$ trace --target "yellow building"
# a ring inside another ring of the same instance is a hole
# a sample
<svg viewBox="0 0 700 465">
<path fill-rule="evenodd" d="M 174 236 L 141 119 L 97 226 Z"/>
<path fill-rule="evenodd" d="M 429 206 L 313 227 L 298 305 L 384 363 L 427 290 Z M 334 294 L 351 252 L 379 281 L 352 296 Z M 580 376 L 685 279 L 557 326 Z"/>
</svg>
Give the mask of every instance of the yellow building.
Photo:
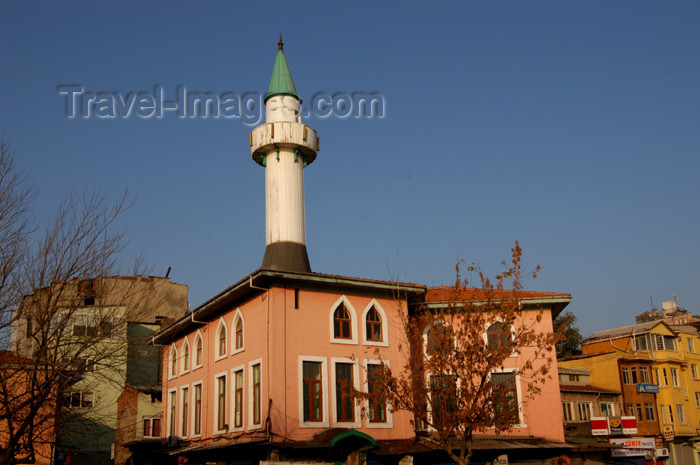
<svg viewBox="0 0 700 465">
<path fill-rule="evenodd" d="M 660 320 L 596 332 L 582 343 L 582 357 L 573 361 L 561 362 L 560 366 L 591 369 L 591 382 L 610 389 L 622 390 L 626 413 L 637 417 L 641 435 L 656 436 L 658 431 L 668 440 L 672 465 L 700 465 L 700 460 L 694 446 L 696 439 L 700 447 L 698 432 L 700 425 L 700 344 L 696 328 L 689 326 L 671 326 Z"/>
</svg>

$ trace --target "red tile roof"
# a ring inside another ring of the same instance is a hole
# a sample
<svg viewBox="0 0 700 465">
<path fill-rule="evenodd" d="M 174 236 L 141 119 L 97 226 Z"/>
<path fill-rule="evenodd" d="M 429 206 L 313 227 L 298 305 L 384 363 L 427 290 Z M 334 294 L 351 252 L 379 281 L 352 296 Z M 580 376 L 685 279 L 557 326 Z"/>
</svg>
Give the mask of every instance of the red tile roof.
<svg viewBox="0 0 700 465">
<path fill-rule="evenodd" d="M 426 297 L 426 302 L 439 302 L 449 300 L 454 289 L 454 286 L 438 286 L 427 288 Z M 520 291 L 521 298 L 526 299 L 571 299 L 571 294 L 553 292 L 531 291 Z M 460 290 L 460 298 L 466 301 L 481 301 L 487 299 L 487 294 L 485 290 L 478 288 L 465 288 Z M 494 290 L 493 298 L 499 298 L 499 296 L 505 296 L 513 291 L 504 290 Z"/>
</svg>

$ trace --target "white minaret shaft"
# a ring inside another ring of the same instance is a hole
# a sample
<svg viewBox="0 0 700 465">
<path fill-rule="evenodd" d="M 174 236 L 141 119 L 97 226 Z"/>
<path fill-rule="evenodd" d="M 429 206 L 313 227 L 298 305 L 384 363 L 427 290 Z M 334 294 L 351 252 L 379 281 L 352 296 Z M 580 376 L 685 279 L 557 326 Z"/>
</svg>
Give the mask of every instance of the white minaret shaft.
<svg viewBox="0 0 700 465">
<path fill-rule="evenodd" d="M 311 128 L 301 123 L 300 110 L 301 101 L 298 96 L 282 48 L 281 37 L 278 52 L 268 93 L 265 99 L 266 109 L 265 124 L 258 126 L 251 132 L 250 142 L 253 159 L 265 168 L 266 222 L 266 249 L 262 267 L 272 269 L 311 272 L 306 249 L 303 169 L 316 158 L 318 143 L 316 132 Z"/>
</svg>

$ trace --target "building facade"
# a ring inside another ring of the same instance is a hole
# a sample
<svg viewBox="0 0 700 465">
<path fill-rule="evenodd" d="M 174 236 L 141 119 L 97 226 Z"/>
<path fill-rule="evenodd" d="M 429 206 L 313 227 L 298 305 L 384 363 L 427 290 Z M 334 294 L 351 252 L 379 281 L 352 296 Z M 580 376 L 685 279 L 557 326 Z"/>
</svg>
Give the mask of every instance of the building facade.
<svg viewBox="0 0 700 465">
<path fill-rule="evenodd" d="M 408 364 L 403 322 L 417 306 L 441 306 L 440 292 L 421 285 L 345 277 L 311 272 L 305 242 L 303 170 L 316 159 L 320 141 L 315 131 L 301 122 L 300 101 L 280 41 L 266 102 L 266 122 L 251 132 L 249 142 L 253 160 L 265 169 L 266 215 L 266 246 L 262 267 L 212 298 L 155 335 L 152 343 L 163 348 L 162 375 L 163 405 L 160 425 L 163 449 L 144 451 L 144 441 L 129 448 L 142 451 L 135 462 L 226 463 L 250 463 L 262 461 L 308 461 L 357 463 L 376 460 L 396 461 L 410 452 L 436 452 L 418 439 L 411 414 L 368 399 L 359 400 L 355 393 L 371 394 L 376 388 L 373 375 L 382 362 L 399 371 Z M 515 378 L 508 399 L 517 404 L 518 419 L 511 432 L 498 439 L 484 432 L 481 449 L 491 461 L 509 447 L 517 457 L 537 453 L 552 457 L 565 450 L 557 379 L 545 384 L 539 397 L 529 404 L 521 401 L 528 380 Z M 567 293 L 522 293 L 526 320 L 542 331 L 552 331 L 552 320 L 572 299 Z M 506 376 L 519 366 L 521 357 L 515 353 L 502 370 Z"/>
</svg>

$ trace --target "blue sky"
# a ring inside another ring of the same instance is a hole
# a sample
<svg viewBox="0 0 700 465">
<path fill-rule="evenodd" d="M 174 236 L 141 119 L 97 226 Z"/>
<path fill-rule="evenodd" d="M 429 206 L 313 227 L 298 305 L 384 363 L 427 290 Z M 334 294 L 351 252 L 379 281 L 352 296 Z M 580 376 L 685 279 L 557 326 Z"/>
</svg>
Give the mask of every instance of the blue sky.
<svg viewBox="0 0 700 465">
<path fill-rule="evenodd" d="M 334 2 L 81 2 L 45 3 L 1 1 L 0 12 L 0 131 L 13 140 L 16 158 L 41 189 L 35 207 L 40 218 L 48 217 L 67 192 L 99 189 L 112 199 L 128 188 L 138 202 L 120 221 L 129 238 L 126 261 L 142 249 L 160 276 L 171 266 L 171 279 L 189 285 L 193 308 L 260 266 L 264 250 L 264 172 L 250 157 L 247 126 L 240 119 L 180 118 L 172 112 L 160 118 L 66 118 L 66 98 L 57 91 L 59 85 L 78 85 L 91 92 L 152 93 L 157 85 L 172 99 L 181 85 L 193 92 L 265 93 L 269 82 L 280 32 L 298 92 L 308 105 L 317 93 L 379 92 L 386 102 L 385 118 L 306 118 L 323 140 L 317 161 L 305 170 L 307 245 L 313 271 L 378 279 L 399 279 L 428 284 L 451 283 L 456 261 L 461 258 L 495 272 L 516 239 L 524 247 L 526 267 L 543 266 L 540 278 L 525 285 L 530 289 L 569 292 L 584 336 L 600 329 L 634 323 L 634 316 L 677 295 L 680 306 L 700 314 L 699 272 L 700 175 L 700 3 L 631 1 L 541 2 L 338 3 Z"/>
</svg>

